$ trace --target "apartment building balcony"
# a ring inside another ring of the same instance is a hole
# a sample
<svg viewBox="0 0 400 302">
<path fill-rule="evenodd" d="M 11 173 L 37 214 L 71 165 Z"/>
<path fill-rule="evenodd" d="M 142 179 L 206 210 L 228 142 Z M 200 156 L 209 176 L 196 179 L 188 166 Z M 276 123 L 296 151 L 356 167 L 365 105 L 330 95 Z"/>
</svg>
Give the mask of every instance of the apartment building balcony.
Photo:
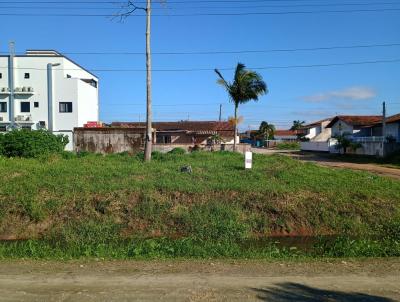
<svg viewBox="0 0 400 302">
<path fill-rule="evenodd" d="M 29 96 L 34 94 L 34 89 L 31 87 L 18 87 L 14 89 L 14 95 L 19 96 L 17 95 L 25 96 L 23 95 L 27 95 Z M 7 96 L 11 94 L 11 92 L 9 88 L 7 87 L 4 87 L 0 88 L 0 95 Z"/>
</svg>

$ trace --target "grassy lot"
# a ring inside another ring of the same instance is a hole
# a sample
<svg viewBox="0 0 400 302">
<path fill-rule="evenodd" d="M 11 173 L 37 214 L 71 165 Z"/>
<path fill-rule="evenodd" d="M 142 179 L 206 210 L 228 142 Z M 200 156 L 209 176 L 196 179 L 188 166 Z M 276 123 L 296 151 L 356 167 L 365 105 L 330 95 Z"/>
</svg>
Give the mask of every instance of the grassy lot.
<svg viewBox="0 0 400 302">
<path fill-rule="evenodd" d="M 195 152 L 187 155 L 156 154 L 153 162 L 144 164 L 138 156 L 118 155 L 105 156 L 84 154 L 78 156 L 70 154 L 41 159 L 0 158 L 0 235 L 4 238 L 27 239 L 27 241 L 0 243 L 0 257 L 66 258 L 91 257 L 119 258 L 186 257 L 295 257 L 307 254 L 294 248 L 281 248 L 272 243 L 251 244 L 271 235 L 287 234 L 298 235 L 319 235 L 336 234 L 341 236 L 333 241 L 320 241 L 312 253 L 333 256 L 400 256 L 400 182 L 361 172 L 331 169 L 297 161 L 287 157 L 254 155 L 254 170 L 243 170 L 244 161 L 242 155 L 222 152 L 214 153 Z M 191 164 L 193 174 L 181 173 L 180 167 Z"/>
</svg>

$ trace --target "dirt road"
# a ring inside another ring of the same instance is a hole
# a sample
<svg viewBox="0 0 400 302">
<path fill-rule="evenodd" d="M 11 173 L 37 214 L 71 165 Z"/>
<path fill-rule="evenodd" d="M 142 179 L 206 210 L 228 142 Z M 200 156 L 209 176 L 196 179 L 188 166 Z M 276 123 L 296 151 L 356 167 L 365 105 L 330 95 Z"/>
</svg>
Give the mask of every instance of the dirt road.
<svg viewBox="0 0 400 302">
<path fill-rule="evenodd" d="M 305 302 L 318 301 L 336 301 L 347 302 L 376 301 L 381 302 L 400 301 L 400 259 L 377 260 L 309 262 L 311 263 L 250 261 L 210 262 L 189 261 L 177 262 L 70 262 L 0 262 L 0 301 L 278 301 L 282 302 L 295 301 Z"/>
<path fill-rule="evenodd" d="M 260 154 L 264 154 L 269 155 L 275 154 L 286 155 L 298 160 L 307 161 L 315 163 L 319 165 L 331 167 L 336 168 L 351 169 L 356 170 L 365 171 L 383 176 L 392 178 L 400 180 L 400 168 L 395 168 L 387 167 L 380 165 L 372 163 L 360 163 L 346 162 L 342 160 L 338 160 L 333 158 L 329 158 L 328 156 L 316 153 L 302 153 L 297 151 L 289 150 L 276 150 L 257 148 L 252 148 L 252 152 Z"/>
</svg>

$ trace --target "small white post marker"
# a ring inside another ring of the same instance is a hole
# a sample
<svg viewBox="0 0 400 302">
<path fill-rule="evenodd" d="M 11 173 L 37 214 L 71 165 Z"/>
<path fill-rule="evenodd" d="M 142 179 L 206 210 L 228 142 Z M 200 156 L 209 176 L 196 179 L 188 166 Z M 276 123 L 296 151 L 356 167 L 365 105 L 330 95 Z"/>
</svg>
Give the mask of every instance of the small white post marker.
<svg viewBox="0 0 400 302">
<path fill-rule="evenodd" d="M 252 169 L 252 152 L 245 152 L 245 169 Z"/>
</svg>

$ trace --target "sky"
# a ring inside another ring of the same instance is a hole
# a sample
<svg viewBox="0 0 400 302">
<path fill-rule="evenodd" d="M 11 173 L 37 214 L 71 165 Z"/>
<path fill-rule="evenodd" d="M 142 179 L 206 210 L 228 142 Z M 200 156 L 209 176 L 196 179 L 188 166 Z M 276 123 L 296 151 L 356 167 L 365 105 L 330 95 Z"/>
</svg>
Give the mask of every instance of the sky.
<svg viewBox="0 0 400 302">
<path fill-rule="evenodd" d="M 154 121 L 202 120 L 217 120 L 221 103 L 223 120 L 233 115 L 233 106 L 223 88 L 217 85 L 213 68 L 219 68 L 227 80 L 233 77 L 234 68 L 239 61 L 260 73 L 268 86 L 269 93 L 256 102 L 250 102 L 239 107 L 239 115 L 243 117 L 242 130 L 258 128 L 261 121 L 267 121 L 280 129 L 288 129 L 294 119 L 310 122 L 340 114 L 354 115 L 381 114 L 383 101 L 387 102 L 388 115 L 400 113 L 400 0 L 189 0 L 168 0 L 163 4 L 153 0 L 152 36 Z M 29 49 L 54 49 L 66 55 L 100 77 L 100 119 L 105 122 L 120 121 L 144 121 L 146 96 L 145 52 L 145 18 L 141 10 L 123 21 L 106 16 L 119 13 L 121 4 L 104 1 L 42 1 L 0 0 L 0 51 L 7 52 L 9 41 L 15 41 L 18 54 Z M 135 51 L 139 55 L 111 54 Z M 224 52 L 215 54 L 193 54 L 193 52 Z M 364 62 L 393 61 L 365 65 Z M 91 52 L 99 52 L 104 54 L 86 54 Z M 158 54 L 167 52 L 180 54 Z"/>
</svg>

